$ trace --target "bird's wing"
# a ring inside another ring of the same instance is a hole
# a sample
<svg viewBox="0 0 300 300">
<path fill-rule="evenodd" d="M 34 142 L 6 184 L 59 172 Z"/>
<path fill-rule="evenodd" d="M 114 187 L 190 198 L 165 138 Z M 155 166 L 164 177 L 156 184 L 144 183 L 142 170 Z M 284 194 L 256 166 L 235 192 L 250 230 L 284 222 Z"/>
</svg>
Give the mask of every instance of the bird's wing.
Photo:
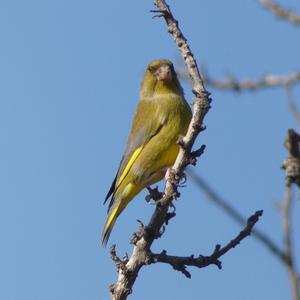
<svg viewBox="0 0 300 300">
<path fill-rule="evenodd" d="M 116 190 L 128 173 L 132 166 L 135 161 L 140 154 L 142 150 L 149 141 L 153 137 L 158 134 L 158 133 L 166 122 L 167 120 L 166 116 L 159 113 L 157 102 L 153 101 L 149 101 L 141 100 L 138 105 L 136 110 L 135 115 L 125 151 L 119 167 L 118 171 L 109 191 L 105 199 L 104 203 L 112 196 L 113 196 Z M 109 210 L 113 202 L 113 197 L 110 203 L 108 209 Z"/>
</svg>

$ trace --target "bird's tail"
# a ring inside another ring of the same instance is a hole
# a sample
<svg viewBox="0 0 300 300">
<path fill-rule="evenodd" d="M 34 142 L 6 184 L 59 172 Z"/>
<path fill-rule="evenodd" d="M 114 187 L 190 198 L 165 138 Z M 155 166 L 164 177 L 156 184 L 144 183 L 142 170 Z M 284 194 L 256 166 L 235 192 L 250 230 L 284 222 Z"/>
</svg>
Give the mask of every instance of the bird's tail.
<svg viewBox="0 0 300 300">
<path fill-rule="evenodd" d="M 101 240 L 103 245 L 106 246 L 107 242 L 109 238 L 113 227 L 115 223 L 117 218 L 121 212 L 124 208 L 119 207 L 121 206 L 119 202 L 119 205 L 114 205 L 109 213 L 109 215 L 106 221 L 104 228 L 102 232 L 102 236 Z"/>
<path fill-rule="evenodd" d="M 127 205 L 133 198 L 141 189 L 142 188 L 132 183 L 127 184 L 123 190 L 120 186 L 120 188 L 115 195 L 112 206 L 109 212 L 109 214 L 102 232 L 102 236 L 101 240 L 103 245 L 106 246 L 108 240 L 112 230 L 117 218 Z"/>
</svg>

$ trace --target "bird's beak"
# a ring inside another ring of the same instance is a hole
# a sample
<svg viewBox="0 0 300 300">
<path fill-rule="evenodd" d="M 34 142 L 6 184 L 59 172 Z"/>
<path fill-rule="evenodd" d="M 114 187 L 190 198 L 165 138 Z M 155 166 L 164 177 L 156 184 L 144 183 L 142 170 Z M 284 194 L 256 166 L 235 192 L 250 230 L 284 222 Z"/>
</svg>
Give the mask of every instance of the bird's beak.
<svg viewBox="0 0 300 300">
<path fill-rule="evenodd" d="M 155 75 L 158 81 L 162 80 L 164 81 L 168 81 L 172 80 L 172 74 L 171 69 L 169 65 L 162 65 L 156 70 Z"/>
</svg>

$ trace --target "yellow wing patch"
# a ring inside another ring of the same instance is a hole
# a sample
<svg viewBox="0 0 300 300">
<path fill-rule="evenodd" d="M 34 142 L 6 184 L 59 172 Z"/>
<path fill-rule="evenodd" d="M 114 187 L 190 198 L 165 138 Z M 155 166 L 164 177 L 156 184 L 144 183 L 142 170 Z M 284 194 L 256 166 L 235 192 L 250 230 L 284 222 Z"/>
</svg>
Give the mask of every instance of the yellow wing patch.
<svg viewBox="0 0 300 300">
<path fill-rule="evenodd" d="M 116 185 L 117 186 L 119 186 L 128 173 L 133 164 L 141 152 L 144 146 L 143 144 L 142 146 L 141 146 L 135 150 L 133 154 L 127 164 Z"/>
<path fill-rule="evenodd" d="M 116 205 L 110 213 L 105 227 L 108 228 L 115 222 L 115 220 L 122 210 L 124 209 L 128 202 L 126 200 L 125 202 L 121 201 L 120 201 L 119 205 Z M 134 185 L 130 183 L 125 187 L 125 188 L 121 196 L 122 200 L 127 198 L 128 196 L 132 191 L 134 187 Z"/>
</svg>

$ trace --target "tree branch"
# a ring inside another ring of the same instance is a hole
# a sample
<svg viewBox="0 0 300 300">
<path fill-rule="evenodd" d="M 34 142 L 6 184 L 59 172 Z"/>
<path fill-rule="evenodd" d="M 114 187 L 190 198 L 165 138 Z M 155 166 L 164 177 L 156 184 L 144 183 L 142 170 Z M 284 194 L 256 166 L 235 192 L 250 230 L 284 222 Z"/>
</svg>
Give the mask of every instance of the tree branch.
<svg viewBox="0 0 300 300">
<path fill-rule="evenodd" d="M 217 79 L 213 79 L 208 73 L 203 71 L 203 76 L 205 84 L 217 89 L 224 90 L 232 90 L 237 92 L 246 91 L 244 90 L 255 91 L 261 89 L 279 87 L 290 87 L 300 83 L 300 71 L 296 71 L 286 75 L 282 75 L 268 74 L 258 79 L 246 79 L 240 80 L 231 75 L 226 78 L 222 80 Z M 181 69 L 179 72 L 179 76 L 183 79 L 189 81 L 189 77 L 185 71 Z"/>
<path fill-rule="evenodd" d="M 300 83 L 300 72 L 295 72 L 284 76 L 274 75 L 272 74 L 266 75 L 259 79 L 255 80 L 238 80 L 233 77 L 229 78 L 225 80 L 217 80 L 210 78 L 207 74 L 205 77 L 205 82 L 209 85 L 216 88 L 224 90 L 233 90 L 238 92 L 243 90 L 247 90 L 252 91 L 265 88 L 278 87 L 282 87 L 291 86 Z"/>
<path fill-rule="evenodd" d="M 249 218 L 245 227 L 234 239 L 229 242 L 226 246 L 222 247 L 220 245 L 216 245 L 214 252 L 209 256 L 204 256 L 200 255 L 195 258 L 194 255 L 184 257 L 167 255 L 167 253 L 164 249 L 160 254 L 152 254 L 152 262 L 155 263 L 159 262 L 164 263 L 171 265 L 174 269 L 179 271 L 183 273 L 187 278 L 191 278 L 191 274 L 187 271 L 186 266 L 193 266 L 199 268 L 203 268 L 213 264 L 217 266 L 220 270 L 222 268 L 222 264 L 219 258 L 229 251 L 235 247 L 245 238 L 250 235 L 253 230 L 253 228 L 256 223 L 262 215 L 263 211 L 258 211 Z"/>
<path fill-rule="evenodd" d="M 289 277 L 292 290 L 293 300 L 300 300 L 299 273 L 296 269 L 294 261 L 294 257 L 292 241 L 291 217 L 292 205 L 292 201 L 293 201 L 291 193 L 292 183 L 297 184 L 300 188 L 300 135 L 293 130 L 289 128 L 287 137 L 284 143 L 285 146 L 288 151 L 288 157 L 284 162 L 282 166 L 286 171 L 286 193 L 282 211 L 284 234 L 284 239 L 285 253 L 288 262 L 286 266 Z"/>
<path fill-rule="evenodd" d="M 239 80 L 233 77 L 229 77 L 228 79 L 223 80 L 219 80 L 211 78 L 207 73 L 204 78 L 206 83 L 207 84 L 215 88 L 223 90 L 232 90 L 238 92 L 246 90 L 253 91 L 266 88 L 279 87 L 283 87 L 292 86 L 300 82 L 300 72 L 293 72 L 293 73 L 286 75 L 281 76 L 272 74 L 266 75 L 261 78 L 255 80 L 247 79 L 243 80 Z"/>
<path fill-rule="evenodd" d="M 286 266 L 291 286 L 293 300 L 300 300 L 299 280 L 298 279 L 299 274 L 297 273 L 294 261 L 294 257 L 292 241 L 291 218 L 292 199 L 291 190 L 291 186 L 287 182 L 286 189 L 286 193 L 282 212 L 283 216 L 284 239 L 285 253 L 288 262 Z"/>
<path fill-rule="evenodd" d="M 294 24 L 295 25 L 300 25 L 300 16 L 296 14 L 293 10 L 284 8 L 279 4 L 272 0 L 260 0 L 260 3 L 273 13 L 276 16 L 287 21 Z"/>
<path fill-rule="evenodd" d="M 168 31 L 172 36 L 179 49 L 188 68 L 193 85 L 193 92 L 196 97 L 193 106 L 194 110 L 192 119 L 185 137 L 180 140 L 180 150 L 176 160 L 170 173 L 171 177 L 167 180 L 164 192 L 164 196 L 157 202 L 155 210 L 148 225 L 144 226 L 142 225 L 140 230 L 135 234 L 133 240 L 134 246 L 132 254 L 126 263 L 120 264 L 124 267 L 118 269 L 118 281 L 110 287 L 112 300 L 126 299 L 131 292 L 139 271 L 143 265 L 150 263 L 149 251 L 154 239 L 160 236 L 160 231 L 166 219 L 168 209 L 171 204 L 173 199 L 178 195 L 177 189 L 185 168 L 191 161 L 191 151 L 196 138 L 200 131 L 204 129 L 203 125 L 203 120 L 210 107 L 211 100 L 209 97 L 210 93 L 206 91 L 195 60 L 186 39 L 183 35 L 178 25 L 178 21 L 174 18 L 168 5 L 162 0 L 157 0 L 154 2 L 158 10 L 159 16 L 164 18 L 167 24 Z M 197 151 L 197 155 L 201 155 L 204 150 L 204 146 Z"/>
</svg>

